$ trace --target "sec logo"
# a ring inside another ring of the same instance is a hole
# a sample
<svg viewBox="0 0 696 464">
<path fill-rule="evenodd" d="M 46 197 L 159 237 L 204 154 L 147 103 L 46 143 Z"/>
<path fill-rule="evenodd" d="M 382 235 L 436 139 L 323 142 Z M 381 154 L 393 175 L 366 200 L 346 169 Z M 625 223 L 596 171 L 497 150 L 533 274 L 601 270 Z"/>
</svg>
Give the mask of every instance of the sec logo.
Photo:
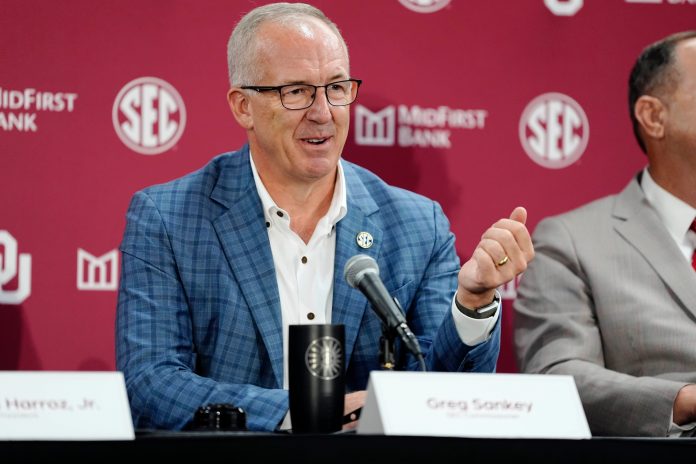
<svg viewBox="0 0 696 464">
<path fill-rule="evenodd" d="M 141 77 L 130 82 L 121 89 L 114 102 L 112 110 L 112 119 L 114 128 L 121 141 L 129 148 L 138 153 L 146 155 L 154 155 L 162 153 L 173 147 L 179 140 L 183 133 L 186 121 L 186 112 L 183 100 L 175 88 L 165 81 L 155 77 Z"/>
<path fill-rule="evenodd" d="M 583 108 L 573 99 L 566 95 L 558 93 L 546 93 L 535 98 L 527 105 L 522 114 L 519 123 L 519 136 L 522 146 L 529 157 L 536 163 L 546 168 L 557 169 L 569 166 L 577 161 L 583 154 L 589 139 L 589 123 Z"/>
</svg>

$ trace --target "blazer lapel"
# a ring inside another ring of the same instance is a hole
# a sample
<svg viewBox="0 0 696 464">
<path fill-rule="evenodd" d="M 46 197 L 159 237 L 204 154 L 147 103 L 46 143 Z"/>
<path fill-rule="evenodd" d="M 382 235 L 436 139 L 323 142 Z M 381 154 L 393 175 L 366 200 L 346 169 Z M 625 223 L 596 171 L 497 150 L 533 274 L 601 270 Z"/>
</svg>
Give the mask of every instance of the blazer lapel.
<svg viewBox="0 0 696 464">
<path fill-rule="evenodd" d="M 618 219 L 615 228 L 619 234 L 635 248 L 655 270 L 662 280 L 673 292 L 691 314 L 696 317 L 696 287 L 694 283 L 693 270 L 662 223 L 658 215 L 648 202 L 637 180 L 633 180 L 619 195 L 614 210 L 614 217 Z"/>
<path fill-rule="evenodd" d="M 213 223 L 227 259 L 268 352 L 278 388 L 283 388 L 283 351 L 281 309 L 274 264 L 265 224 L 265 219 L 261 202 L 256 191 L 250 166 L 248 148 L 246 147 L 223 168 L 217 183 L 210 197 L 229 208 L 226 212 L 219 216 Z"/>
<path fill-rule="evenodd" d="M 348 197 L 347 214 L 337 225 L 336 248 L 334 267 L 334 282 L 332 312 L 332 323 L 345 325 L 345 348 L 346 359 L 350 359 L 354 347 L 361 321 L 368 305 L 359 290 L 351 287 L 344 278 L 344 268 L 347 261 L 356 254 L 366 254 L 377 260 L 384 231 L 368 217 L 377 211 L 378 207 L 371 195 L 366 189 L 352 168 L 350 164 L 343 162 Z M 373 245 L 368 248 L 361 248 L 358 244 L 356 238 L 360 232 L 367 232 L 373 236 Z"/>
</svg>

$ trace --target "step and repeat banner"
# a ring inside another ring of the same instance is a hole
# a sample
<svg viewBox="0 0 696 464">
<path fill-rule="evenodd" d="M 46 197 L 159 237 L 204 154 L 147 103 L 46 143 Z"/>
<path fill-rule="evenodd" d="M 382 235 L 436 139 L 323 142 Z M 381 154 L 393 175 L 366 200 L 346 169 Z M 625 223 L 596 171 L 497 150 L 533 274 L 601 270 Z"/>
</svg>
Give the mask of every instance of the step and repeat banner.
<svg viewBox="0 0 696 464">
<path fill-rule="evenodd" d="M 227 78 L 226 45 L 232 27 L 242 14 L 264 1 L 239 0 L 1 0 L 0 5 L 0 370 L 114 370 L 114 321 L 120 266 L 119 246 L 130 196 L 138 189 L 178 177 L 200 167 L 217 154 L 240 148 L 246 139 L 226 105 Z M 633 138 L 626 101 L 628 71 L 644 46 L 670 33 L 696 27 L 696 0 L 317 0 L 313 2 L 339 25 L 350 49 L 352 75 L 364 81 L 352 110 L 351 130 L 343 156 L 376 172 L 389 182 L 436 199 L 449 216 L 461 260 L 467 259 L 486 227 L 521 204 L 528 209 L 530 231 L 543 218 L 621 189 L 647 161 Z M 504 287 L 503 342 L 498 371 L 516 372 L 512 341 L 512 304 L 517 290 L 514 282 Z"/>
</svg>

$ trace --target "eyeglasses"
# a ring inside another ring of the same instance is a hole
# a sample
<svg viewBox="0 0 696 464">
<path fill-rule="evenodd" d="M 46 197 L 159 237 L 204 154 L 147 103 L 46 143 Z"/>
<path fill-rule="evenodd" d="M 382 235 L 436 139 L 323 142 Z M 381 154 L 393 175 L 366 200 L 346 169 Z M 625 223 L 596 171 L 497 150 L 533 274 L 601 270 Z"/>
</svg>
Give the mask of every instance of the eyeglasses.
<svg viewBox="0 0 696 464">
<path fill-rule="evenodd" d="M 253 90 L 260 92 L 277 91 L 280 97 L 282 105 L 287 109 L 292 110 L 301 110 L 309 107 L 313 104 L 318 88 L 324 88 L 326 97 L 329 104 L 333 106 L 345 106 L 351 104 L 357 97 L 358 89 L 362 82 L 359 78 L 333 82 L 322 86 L 317 86 L 309 84 L 292 84 L 277 86 L 243 86 L 240 88 Z"/>
</svg>

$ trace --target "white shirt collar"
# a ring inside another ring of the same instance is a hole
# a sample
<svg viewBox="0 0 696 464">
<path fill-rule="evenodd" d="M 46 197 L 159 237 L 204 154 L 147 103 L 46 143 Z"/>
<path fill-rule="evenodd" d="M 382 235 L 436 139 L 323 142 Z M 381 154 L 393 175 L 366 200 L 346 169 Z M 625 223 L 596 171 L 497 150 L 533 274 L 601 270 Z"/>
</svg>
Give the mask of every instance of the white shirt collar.
<svg viewBox="0 0 696 464">
<path fill-rule="evenodd" d="M 681 243 L 684 241 L 691 224 L 696 216 L 696 209 L 673 195 L 657 184 L 649 174 L 647 166 L 643 171 L 641 185 L 646 197 L 649 202 L 657 212 L 667 229 L 677 242 Z"/>
<path fill-rule="evenodd" d="M 337 165 L 338 173 L 330 206 L 325 216 L 321 219 L 317 225 L 317 230 L 319 230 L 327 235 L 331 233 L 335 224 L 343 218 L 347 212 L 347 198 L 345 177 L 341 161 Z M 278 212 L 284 213 L 282 219 L 286 221 L 290 220 L 289 215 L 287 212 L 278 207 L 268 192 L 260 178 L 250 150 L 250 162 L 256 188 L 262 203 L 267 221 L 275 221 L 279 219 Z"/>
</svg>

